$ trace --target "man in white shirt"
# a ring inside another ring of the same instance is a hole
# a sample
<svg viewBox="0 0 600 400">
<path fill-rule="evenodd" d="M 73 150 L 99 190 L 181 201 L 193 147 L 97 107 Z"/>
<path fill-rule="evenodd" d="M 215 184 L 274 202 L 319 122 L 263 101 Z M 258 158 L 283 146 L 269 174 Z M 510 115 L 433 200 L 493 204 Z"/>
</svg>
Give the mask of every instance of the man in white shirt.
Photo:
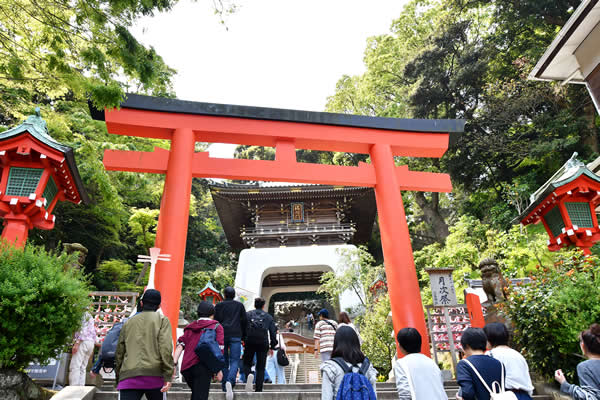
<svg viewBox="0 0 600 400">
<path fill-rule="evenodd" d="M 402 328 L 397 335 L 400 352 L 405 356 L 394 363 L 394 371 L 399 400 L 449 400 L 443 386 L 443 378 L 440 370 L 433 360 L 426 356 L 420 353 L 422 339 L 420 333 L 414 328 Z"/>
</svg>

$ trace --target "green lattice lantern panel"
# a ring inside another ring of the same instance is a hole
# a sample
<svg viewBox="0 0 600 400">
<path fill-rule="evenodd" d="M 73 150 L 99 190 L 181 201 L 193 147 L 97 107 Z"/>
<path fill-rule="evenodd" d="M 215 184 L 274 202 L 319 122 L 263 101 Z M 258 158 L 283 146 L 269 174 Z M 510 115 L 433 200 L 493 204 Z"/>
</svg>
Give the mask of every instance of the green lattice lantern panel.
<svg viewBox="0 0 600 400">
<path fill-rule="evenodd" d="M 591 228 L 594 227 L 590 206 L 588 202 L 565 202 L 565 206 L 567 210 L 572 225 L 579 227 Z"/>
<path fill-rule="evenodd" d="M 10 167 L 8 181 L 6 191 L 6 195 L 13 196 L 22 196 L 26 197 L 35 192 L 44 170 L 43 169 L 33 168 Z"/>
<path fill-rule="evenodd" d="M 552 209 L 543 217 L 547 224 L 554 237 L 556 237 L 562 233 L 562 229 L 565 228 L 565 225 L 559 210 L 558 206 L 556 206 Z"/>
<path fill-rule="evenodd" d="M 57 194 L 58 192 L 58 188 L 55 182 L 53 177 L 50 177 L 50 178 L 43 193 L 43 197 L 47 200 L 48 204 L 52 202 Z"/>
</svg>

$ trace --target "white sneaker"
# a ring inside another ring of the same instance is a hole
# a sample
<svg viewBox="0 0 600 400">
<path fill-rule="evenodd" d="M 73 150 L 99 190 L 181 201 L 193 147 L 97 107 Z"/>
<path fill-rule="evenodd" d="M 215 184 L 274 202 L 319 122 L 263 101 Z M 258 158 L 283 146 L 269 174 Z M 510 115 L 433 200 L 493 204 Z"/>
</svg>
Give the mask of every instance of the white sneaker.
<svg viewBox="0 0 600 400">
<path fill-rule="evenodd" d="M 248 392 L 252 392 L 253 388 L 254 374 L 248 374 L 247 379 L 247 381 L 245 385 L 245 391 Z"/>
<path fill-rule="evenodd" d="M 234 396 L 234 395 L 231 382 L 227 381 L 225 386 L 226 388 L 226 397 L 225 395 L 226 400 L 233 400 Z"/>
</svg>

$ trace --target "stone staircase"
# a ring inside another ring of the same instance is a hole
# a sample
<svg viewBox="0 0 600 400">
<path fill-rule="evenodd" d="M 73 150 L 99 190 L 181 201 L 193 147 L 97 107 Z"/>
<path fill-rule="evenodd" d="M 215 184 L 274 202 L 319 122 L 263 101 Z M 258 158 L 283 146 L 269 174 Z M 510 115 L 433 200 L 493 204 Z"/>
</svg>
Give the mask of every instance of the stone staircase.
<svg viewBox="0 0 600 400">
<path fill-rule="evenodd" d="M 234 391 L 236 400 L 245 400 L 249 399 L 258 400 L 320 400 L 321 396 L 321 388 L 320 384 L 291 384 L 287 385 L 271 384 L 264 384 L 264 392 L 258 393 L 252 392 L 248 393 L 244 391 L 244 384 L 239 384 Z M 381 400 L 397 400 L 397 395 L 394 383 L 378 383 L 376 387 L 377 394 L 377 398 Z M 169 392 L 167 398 L 171 400 L 186 400 L 190 399 L 191 393 L 186 384 L 176 383 Z M 118 396 L 116 391 L 112 385 L 106 384 L 97 391 L 94 396 L 94 400 L 117 400 Z M 212 384 L 209 398 L 216 400 L 225 400 L 225 393 L 221 391 L 220 384 Z M 445 382 L 445 388 L 450 400 L 455 399 L 458 387 L 455 381 Z M 548 395 L 536 395 L 532 397 L 536 400 L 552 400 L 552 396 Z"/>
</svg>

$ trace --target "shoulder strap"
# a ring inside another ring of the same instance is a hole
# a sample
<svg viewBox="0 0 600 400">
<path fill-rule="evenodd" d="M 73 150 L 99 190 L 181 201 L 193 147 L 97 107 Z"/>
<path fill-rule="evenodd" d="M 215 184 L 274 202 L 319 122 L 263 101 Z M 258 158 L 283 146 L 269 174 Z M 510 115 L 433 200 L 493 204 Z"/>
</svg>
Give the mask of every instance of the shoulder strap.
<svg viewBox="0 0 600 400">
<path fill-rule="evenodd" d="M 412 379 L 408 365 L 404 365 L 406 364 L 403 357 L 402 359 L 398 359 L 398 363 L 401 368 L 404 372 L 407 378 L 409 386 L 411 397 L 412 400 L 416 400 L 417 399 L 413 384 Z"/>
<path fill-rule="evenodd" d="M 337 330 L 336 326 L 332 323 L 331 324 L 330 320 L 323 320 L 335 330 L 333 331 L 337 331 Z"/>
<path fill-rule="evenodd" d="M 339 357 L 336 357 L 331 359 L 333 361 L 343 370 L 344 374 L 351 372 L 351 367 L 348 366 L 343 358 Z"/>
<path fill-rule="evenodd" d="M 362 375 L 367 376 L 367 373 L 371 364 L 369 360 L 366 356 L 363 361 L 359 370 L 359 373 Z"/>
<path fill-rule="evenodd" d="M 501 364 L 501 384 L 498 386 L 500 387 L 502 392 L 506 391 L 505 390 L 505 386 L 504 367 L 502 361 L 498 359 L 495 360 L 498 360 Z M 493 355 L 492 350 L 490 350 L 489 349 L 488 354 L 490 357 L 495 359 L 495 357 Z M 491 386 L 494 388 L 494 385 Z"/>
<path fill-rule="evenodd" d="M 466 359 L 460 360 L 466 362 L 472 369 L 475 373 L 481 382 L 490 394 L 491 394 L 495 393 L 493 392 L 492 391 L 485 381 L 481 376 L 478 371 L 473 365 L 472 363 L 465 358 Z"/>
</svg>

